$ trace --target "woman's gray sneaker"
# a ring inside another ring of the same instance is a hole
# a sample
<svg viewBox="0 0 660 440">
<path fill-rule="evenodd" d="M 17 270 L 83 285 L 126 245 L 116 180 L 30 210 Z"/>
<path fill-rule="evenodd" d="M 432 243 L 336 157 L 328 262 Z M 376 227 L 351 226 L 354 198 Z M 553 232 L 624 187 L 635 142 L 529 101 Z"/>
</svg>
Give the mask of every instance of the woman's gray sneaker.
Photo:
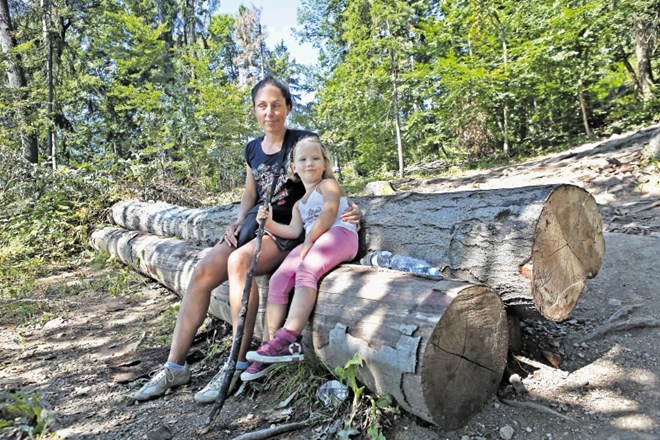
<svg viewBox="0 0 660 440">
<path fill-rule="evenodd" d="M 169 389 L 189 382 L 191 375 L 190 368 L 187 364 L 181 369 L 172 369 L 165 366 L 139 390 L 133 395 L 133 399 L 140 401 L 148 400 L 152 398 L 161 396 Z"/>
<path fill-rule="evenodd" d="M 199 403 L 210 403 L 215 402 L 222 384 L 222 375 L 224 368 L 221 368 L 220 370 L 205 387 L 194 395 L 194 400 Z M 236 388 L 239 381 L 242 370 L 238 370 L 236 369 L 233 374 L 227 394 L 227 395 L 231 395 Z"/>
</svg>

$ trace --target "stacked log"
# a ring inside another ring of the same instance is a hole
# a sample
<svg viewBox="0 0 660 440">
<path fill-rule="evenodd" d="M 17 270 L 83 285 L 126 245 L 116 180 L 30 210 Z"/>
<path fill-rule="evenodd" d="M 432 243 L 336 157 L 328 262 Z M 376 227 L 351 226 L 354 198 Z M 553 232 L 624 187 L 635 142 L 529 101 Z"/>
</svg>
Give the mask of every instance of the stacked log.
<svg viewBox="0 0 660 440">
<path fill-rule="evenodd" d="M 586 190 L 573 185 L 560 184 L 505 189 L 436 193 L 404 193 L 392 196 L 354 198 L 363 212 L 364 226 L 361 232 L 361 253 L 371 250 L 385 250 L 424 259 L 443 268 L 444 277 L 461 279 L 476 284 L 486 284 L 498 292 L 509 309 L 522 316 L 543 317 L 557 322 L 568 318 L 575 307 L 584 289 L 586 280 L 597 275 L 604 253 L 602 222 L 595 200 Z M 174 236 L 210 247 L 218 241 L 226 226 L 236 219 L 237 205 L 208 209 L 187 209 L 169 205 L 126 201 L 115 205 L 111 211 L 111 221 L 125 228 L 163 236 Z"/>
<path fill-rule="evenodd" d="M 456 281 L 426 279 L 399 272 L 352 265 L 343 265 L 327 275 L 320 284 L 317 305 L 304 335 L 304 341 L 317 357 L 331 367 L 342 366 L 357 353 L 365 364 L 356 371 L 356 378 L 376 394 L 391 394 L 403 409 L 428 421 L 452 429 L 463 426 L 495 394 L 505 366 L 508 342 L 507 320 L 503 304 L 496 292 L 485 286 Z M 92 234 L 92 245 L 111 253 L 121 261 L 182 295 L 195 265 L 208 249 L 175 239 L 162 239 L 155 236 L 116 228 L 105 228 Z M 213 291 L 211 314 L 226 320 L 230 320 L 227 285 Z M 261 310 L 256 331 L 258 338 L 263 328 L 263 310 Z M 261 295 L 268 294 L 261 277 Z"/>
</svg>

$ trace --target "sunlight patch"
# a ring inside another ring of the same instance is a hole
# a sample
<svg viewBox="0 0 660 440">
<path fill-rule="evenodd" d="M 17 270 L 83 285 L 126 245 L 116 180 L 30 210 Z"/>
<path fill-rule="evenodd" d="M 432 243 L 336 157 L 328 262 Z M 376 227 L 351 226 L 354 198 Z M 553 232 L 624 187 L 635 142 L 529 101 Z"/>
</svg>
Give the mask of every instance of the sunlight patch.
<svg viewBox="0 0 660 440">
<path fill-rule="evenodd" d="M 640 430 L 649 431 L 653 430 L 656 426 L 656 424 L 652 418 L 647 415 L 641 414 L 631 414 L 615 418 L 612 422 L 612 425 L 620 429 L 625 430 Z"/>
</svg>

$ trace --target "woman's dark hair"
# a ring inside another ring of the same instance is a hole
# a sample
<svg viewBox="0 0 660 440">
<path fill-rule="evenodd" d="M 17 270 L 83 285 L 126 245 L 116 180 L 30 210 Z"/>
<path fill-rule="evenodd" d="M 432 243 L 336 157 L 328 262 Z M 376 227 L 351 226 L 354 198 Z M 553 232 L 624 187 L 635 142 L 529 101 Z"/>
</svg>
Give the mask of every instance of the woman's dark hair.
<svg viewBox="0 0 660 440">
<path fill-rule="evenodd" d="M 290 92 L 288 86 L 281 82 L 281 81 L 270 75 L 268 75 L 261 80 L 252 88 L 251 92 L 251 96 L 253 107 L 256 105 L 256 96 L 260 90 L 269 85 L 276 87 L 279 89 L 285 99 L 286 104 L 291 110 L 292 106 L 292 97 Z"/>
</svg>

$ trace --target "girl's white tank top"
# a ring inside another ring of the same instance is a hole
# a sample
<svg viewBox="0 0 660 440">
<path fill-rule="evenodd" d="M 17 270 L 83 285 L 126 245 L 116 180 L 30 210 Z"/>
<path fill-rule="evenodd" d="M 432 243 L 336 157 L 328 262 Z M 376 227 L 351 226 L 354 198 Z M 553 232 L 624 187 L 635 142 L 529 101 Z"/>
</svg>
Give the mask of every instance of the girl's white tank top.
<svg viewBox="0 0 660 440">
<path fill-rule="evenodd" d="M 323 195 L 316 190 L 314 190 L 305 204 L 301 199 L 298 205 L 302 220 L 303 220 L 305 231 L 308 234 L 314 222 L 318 219 L 323 207 Z M 341 215 L 348 207 L 348 200 L 346 196 L 341 196 L 337 216 L 331 227 L 342 227 L 354 232 L 357 233 L 356 227 L 352 223 L 343 222 L 341 219 Z"/>
</svg>

